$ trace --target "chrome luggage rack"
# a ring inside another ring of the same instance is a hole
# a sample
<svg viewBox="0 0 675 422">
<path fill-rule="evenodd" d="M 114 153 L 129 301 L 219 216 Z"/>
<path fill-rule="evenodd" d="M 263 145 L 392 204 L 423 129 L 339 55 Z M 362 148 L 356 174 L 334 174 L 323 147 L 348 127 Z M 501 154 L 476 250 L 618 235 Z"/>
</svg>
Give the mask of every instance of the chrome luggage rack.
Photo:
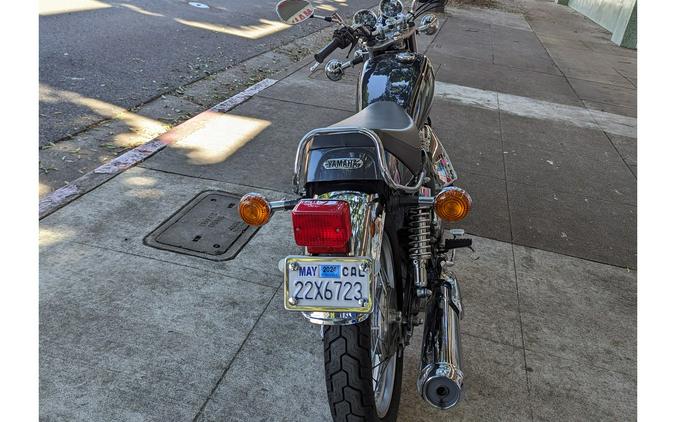
<svg viewBox="0 0 675 422">
<path fill-rule="evenodd" d="M 413 193 L 418 192 L 426 177 L 426 171 L 422 170 L 417 176 L 417 182 L 414 186 L 402 185 L 396 182 L 389 171 L 389 169 L 385 162 L 385 156 L 386 152 L 382 142 L 378 135 L 372 130 L 364 128 L 352 127 L 342 127 L 330 128 L 317 128 L 309 132 L 301 139 L 296 152 L 293 181 L 296 193 L 300 194 L 302 188 L 306 183 L 307 176 L 306 161 L 302 159 L 307 156 L 307 145 L 316 135 L 325 134 L 335 135 L 352 133 L 359 133 L 365 135 L 373 141 L 377 157 L 377 163 L 387 185 L 393 189 L 401 190 L 407 193 Z"/>
</svg>

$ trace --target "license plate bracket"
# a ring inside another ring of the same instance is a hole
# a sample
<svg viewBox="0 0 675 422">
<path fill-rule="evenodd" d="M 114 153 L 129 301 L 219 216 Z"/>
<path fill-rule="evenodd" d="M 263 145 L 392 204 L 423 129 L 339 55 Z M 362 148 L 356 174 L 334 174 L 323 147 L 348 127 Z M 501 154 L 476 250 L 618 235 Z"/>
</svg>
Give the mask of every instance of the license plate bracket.
<svg viewBox="0 0 675 422">
<path fill-rule="evenodd" d="M 284 303 L 285 309 L 293 311 L 320 312 L 340 312 L 371 313 L 373 304 L 373 286 L 372 259 L 367 257 L 290 256 L 285 259 L 284 270 Z"/>
</svg>

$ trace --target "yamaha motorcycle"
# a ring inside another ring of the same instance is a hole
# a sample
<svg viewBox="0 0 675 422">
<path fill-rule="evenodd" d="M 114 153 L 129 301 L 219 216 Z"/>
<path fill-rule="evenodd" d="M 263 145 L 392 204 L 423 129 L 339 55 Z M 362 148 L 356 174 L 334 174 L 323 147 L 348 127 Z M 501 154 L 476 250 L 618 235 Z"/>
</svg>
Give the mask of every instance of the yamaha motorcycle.
<svg viewBox="0 0 675 422">
<path fill-rule="evenodd" d="M 458 177 L 444 148 L 434 132 L 429 115 L 434 93 L 434 73 L 429 59 L 417 51 L 416 38 L 418 34 L 434 35 L 438 29 L 438 18 L 430 13 L 446 2 L 414 0 L 409 10 L 398 0 L 381 0 L 378 13 L 362 9 L 354 14 L 351 26 L 338 14 L 318 16 L 310 2 L 303 0 L 283 0 L 277 4 L 277 13 L 282 21 L 294 25 L 312 17 L 337 24 L 331 42 L 315 55 L 314 72 L 334 50 L 349 48 L 348 61 L 330 60 L 324 66 L 326 76 L 334 82 L 342 78 L 346 69 L 364 63 L 356 90 L 358 113 L 329 127 L 313 129 L 300 140 L 296 153 L 293 183 L 298 199 L 270 201 L 256 192 L 241 197 L 239 215 L 250 226 L 266 225 L 275 211 L 290 210 L 295 242 L 304 249 L 304 255 L 284 257 L 278 265 L 284 276 L 284 309 L 301 312 L 308 321 L 322 326 L 326 385 L 330 410 L 335 421 L 396 421 L 400 401 L 404 351 L 416 326 L 424 325 L 417 389 L 421 396 L 433 407 L 446 410 L 457 405 L 462 397 L 463 379 L 459 326 L 463 314 L 459 283 L 452 271 L 456 248 L 471 247 L 471 240 L 463 237 L 464 231 L 451 226 L 468 214 L 473 203 L 469 194 L 453 184 Z"/>
</svg>

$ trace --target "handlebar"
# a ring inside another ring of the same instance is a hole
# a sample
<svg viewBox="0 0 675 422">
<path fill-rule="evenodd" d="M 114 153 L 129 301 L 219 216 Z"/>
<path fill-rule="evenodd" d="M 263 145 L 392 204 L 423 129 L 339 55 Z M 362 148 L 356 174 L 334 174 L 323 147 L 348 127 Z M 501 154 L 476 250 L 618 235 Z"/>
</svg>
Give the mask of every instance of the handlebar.
<svg viewBox="0 0 675 422">
<path fill-rule="evenodd" d="M 364 55 L 360 54 L 359 54 L 351 60 L 351 66 L 355 66 L 364 62 L 365 60 Z"/>
<path fill-rule="evenodd" d="M 338 38 L 333 38 L 330 43 L 323 48 L 317 53 L 314 56 L 316 62 L 321 63 L 334 51 L 339 48 L 342 44 L 342 40 Z"/>
<path fill-rule="evenodd" d="M 350 27 L 345 25 L 338 29 L 333 34 L 333 38 L 328 45 L 324 46 L 321 50 L 314 55 L 316 62 L 312 69 L 312 71 L 328 57 L 332 53 L 339 48 L 346 48 L 351 44 L 353 49 L 359 39 L 363 39 L 367 40 L 367 49 L 372 52 L 381 50 L 387 48 L 391 45 L 413 34 L 416 30 L 413 22 L 415 17 L 413 13 L 409 13 L 396 19 L 381 27 L 372 30 L 364 26 Z M 404 23 L 404 30 L 389 39 L 381 36 L 398 27 Z M 351 65 L 358 64 L 364 60 L 362 58 Z"/>
</svg>

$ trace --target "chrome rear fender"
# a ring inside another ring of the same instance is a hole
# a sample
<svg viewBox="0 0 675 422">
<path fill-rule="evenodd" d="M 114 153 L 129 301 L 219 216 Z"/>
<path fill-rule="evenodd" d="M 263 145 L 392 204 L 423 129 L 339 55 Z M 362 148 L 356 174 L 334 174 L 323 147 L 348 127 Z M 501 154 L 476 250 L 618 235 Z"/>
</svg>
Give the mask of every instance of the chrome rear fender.
<svg viewBox="0 0 675 422">
<path fill-rule="evenodd" d="M 340 191 L 318 195 L 316 199 L 325 199 L 342 200 L 349 203 L 351 220 L 352 234 L 350 241 L 350 256 L 361 256 L 373 258 L 375 275 L 379 272 L 380 256 L 384 228 L 385 214 L 383 207 L 378 200 L 378 195 L 352 191 Z M 310 322 L 325 325 L 344 325 L 355 324 L 368 318 L 371 313 L 329 312 L 303 312 L 303 314 Z"/>
</svg>

